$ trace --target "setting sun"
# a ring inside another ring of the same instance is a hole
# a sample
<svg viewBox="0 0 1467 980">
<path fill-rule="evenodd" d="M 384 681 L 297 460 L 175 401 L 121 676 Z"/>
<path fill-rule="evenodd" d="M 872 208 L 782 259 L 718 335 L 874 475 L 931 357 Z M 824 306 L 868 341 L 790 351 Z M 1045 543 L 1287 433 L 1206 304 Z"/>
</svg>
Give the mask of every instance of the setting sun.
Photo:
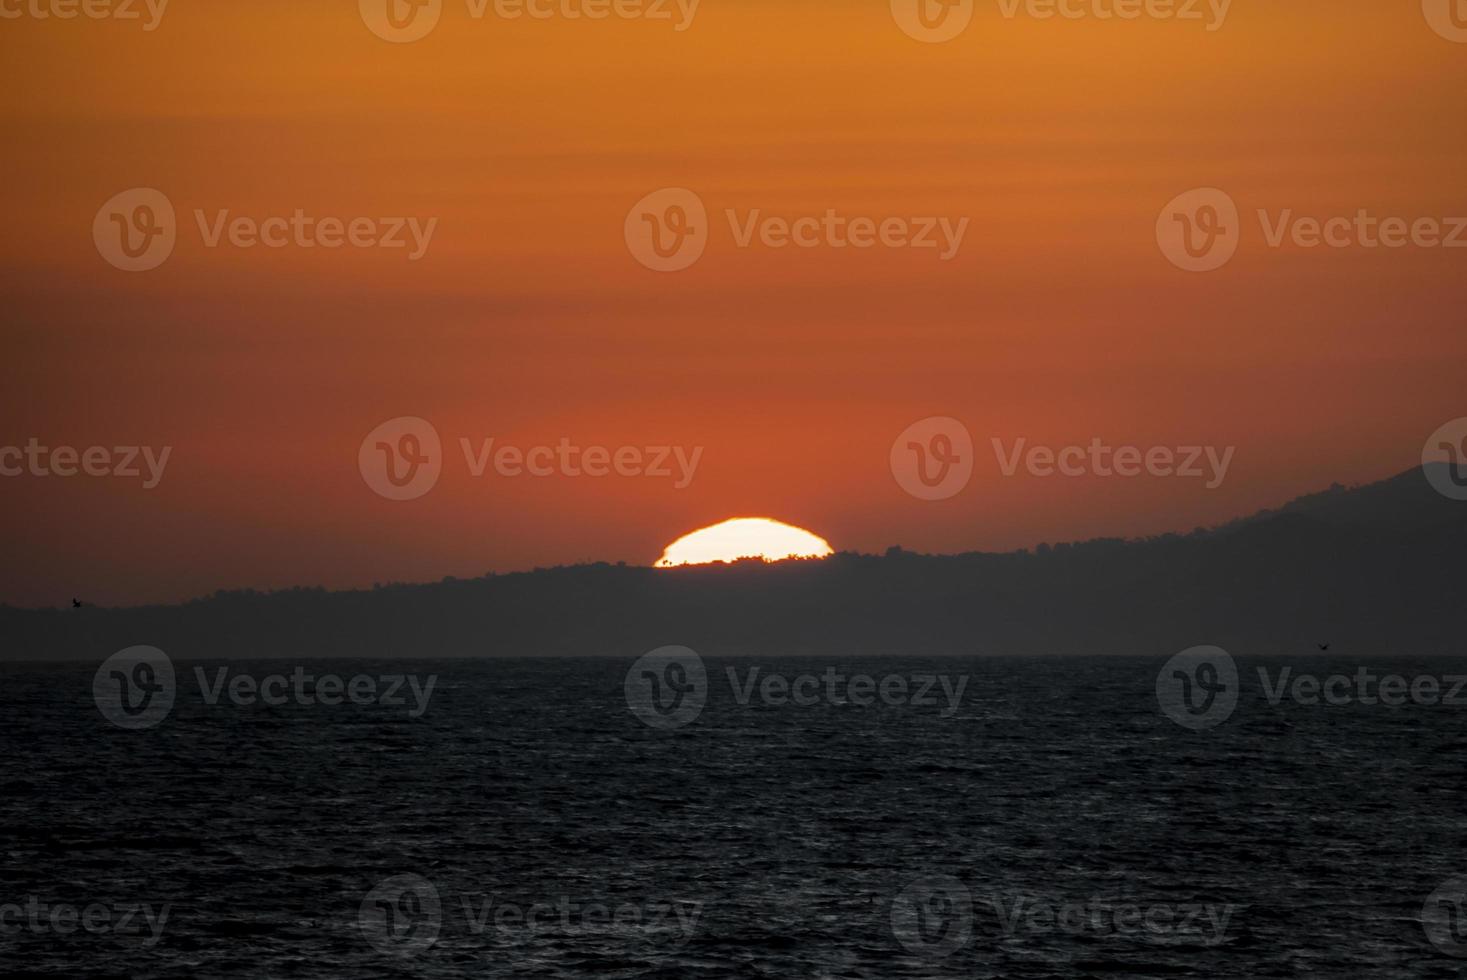
<svg viewBox="0 0 1467 980">
<path fill-rule="evenodd" d="M 766 563 L 790 558 L 818 558 L 832 554 L 833 550 L 827 541 L 811 532 L 767 518 L 736 518 L 697 530 L 679 538 L 666 548 L 656 567 L 667 567 L 761 557 Z"/>
</svg>

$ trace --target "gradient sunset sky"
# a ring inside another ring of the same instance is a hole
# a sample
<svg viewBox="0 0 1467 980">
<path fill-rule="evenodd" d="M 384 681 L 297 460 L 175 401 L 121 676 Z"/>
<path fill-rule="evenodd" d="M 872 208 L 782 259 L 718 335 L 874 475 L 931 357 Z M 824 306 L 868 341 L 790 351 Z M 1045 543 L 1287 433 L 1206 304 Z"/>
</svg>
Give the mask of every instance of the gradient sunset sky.
<svg viewBox="0 0 1467 980">
<path fill-rule="evenodd" d="M 885 0 L 831 3 L 703 0 L 686 31 L 667 21 L 480 18 L 448 0 L 435 30 L 415 43 L 389 44 L 366 29 L 355 0 L 172 0 L 156 31 L 118 20 L 0 20 L 6 160 L 0 444 L 172 446 L 166 476 L 154 490 L 113 478 L 0 477 L 4 521 L 0 602 L 21 605 L 174 601 L 226 588 L 355 587 L 599 560 L 649 564 L 681 533 L 733 516 L 767 515 L 818 532 L 840 550 L 1004 550 L 1063 540 L 1191 530 L 1330 485 L 1383 479 L 1417 464 L 1427 435 L 1467 411 L 1467 250 L 1267 247 L 1255 211 L 1416 218 L 1467 214 L 1467 47 L 1433 31 L 1417 0 L 1235 0 L 1220 30 L 1193 21 L 1005 18 L 996 0 L 976 0 L 971 26 L 948 43 L 919 43 L 900 30 Z M 1209 491 L 1198 480 L 1002 477 L 990 438 L 1033 443 L 1236 446 L 1226 481 Z M 429 253 L 413 263 L 401 251 L 205 248 L 192 214 L 311 215 L 438 218 Z M 695 480 L 470 477 L 457 446 L 460 437 L 514 444 L 703 447 Z M 962 249 L 948 262 L 927 250 L 736 247 L 723 213 L 969 218 Z M 1209 274 L 1182 272 L 1160 253 L 1154 227 L 1166 202 L 1196 187 L 1224 188 L 1243 212 L 1242 243 L 1230 264 Z M 898 432 L 928 415 L 963 420 L 978 449 L 972 483 L 946 502 L 914 500 L 892 478 L 887 455 Z M 386 501 L 363 482 L 356 459 L 364 435 L 397 415 L 431 420 L 448 454 L 438 486 L 417 501 Z M 707 204 L 712 232 L 702 259 L 676 274 L 644 269 L 622 237 L 629 207 L 659 187 L 690 188 Z M 179 212 L 177 248 L 155 271 L 119 272 L 93 246 L 92 219 L 109 197 L 135 186 L 161 189 Z"/>
</svg>

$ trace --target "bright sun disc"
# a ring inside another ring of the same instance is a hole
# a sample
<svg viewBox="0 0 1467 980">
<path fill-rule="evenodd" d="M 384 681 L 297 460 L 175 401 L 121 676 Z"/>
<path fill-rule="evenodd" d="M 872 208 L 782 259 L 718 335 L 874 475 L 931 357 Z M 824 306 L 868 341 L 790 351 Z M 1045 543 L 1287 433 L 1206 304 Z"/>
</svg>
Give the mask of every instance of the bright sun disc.
<svg viewBox="0 0 1467 980">
<path fill-rule="evenodd" d="M 742 558 L 760 558 L 767 562 L 777 561 L 789 558 L 819 558 L 832 554 L 833 550 L 827 541 L 811 532 L 767 518 L 736 518 L 697 530 L 677 539 L 668 546 L 654 566 L 663 568 L 681 565 L 736 561 Z"/>
</svg>

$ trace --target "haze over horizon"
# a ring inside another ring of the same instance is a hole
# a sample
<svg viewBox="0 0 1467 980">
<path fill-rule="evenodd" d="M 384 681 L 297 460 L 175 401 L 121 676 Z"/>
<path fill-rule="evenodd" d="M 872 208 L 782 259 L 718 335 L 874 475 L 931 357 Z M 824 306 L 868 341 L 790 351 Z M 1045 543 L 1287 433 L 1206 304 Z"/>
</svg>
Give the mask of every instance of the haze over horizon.
<svg viewBox="0 0 1467 980">
<path fill-rule="evenodd" d="M 901 542 L 891 542 L 885 546 L 869 550 L 840 547 L 838 542 L 832 544 L 834 555 L 874 556 L 896 552 L 925 557 L 954 557 L 1013 554 L 1054 547 L 1081 546 L 1099 541 L 1138 541 L 1161 536 L 1183 536 L 1198 532 L 1214 532 L 1256 519 L 1274 516 L 1281 512 L 1326 498 L 1398 487 L 1419 479 L 1424 487 L 1428 485 L 1422 465 L 1418 465 L 1382 480 L 1358 484 L 1333 483 L 1243 514 L 1238 514 L 1210 524 L 1148 532 L 1140 535 L 1102 535 L 1069 541 L 1042 541 L 1003 550 L 972 549 L 950 552 L 932 552 L 909 547 Z M 210 591 L 163 601 L 113 604 L 87 602 L 84 607 L 122 609 L 159 605 L 168 606 L 208 598 L 219 593 L 241 592 L 266 593 L 304 589 L 326 589 L 330 591 L 361 591 L 390 586 L 428 586 L 450 580 L 471 580 L 493 575 L 528 574 L 568 567 L 611 564 L 666 571 L 696 567 L 700 564 L 723 564 L 758 557 L 753 555 L 741 555 L 728 561 L 708 560 L 686 565 L 659 566 L 653 561 L 641 562 L 618 559 L 590 558 L 583 561 L 545 564 L 513 569 L 486 569 L 467 576 L 449 573 L 419 580 L 381 580 L 365 585 L 333 586 L 328 583 L 295 582 L 274 588 L 261 588 L 247 585 Z M 0 608 L 41 610 L 67 607 L 66 602 L 25 606 L 15 603 L 0 602 Z M 806 562 L 824 560 L 825 555 L 792 559 Z"/>
</svg>

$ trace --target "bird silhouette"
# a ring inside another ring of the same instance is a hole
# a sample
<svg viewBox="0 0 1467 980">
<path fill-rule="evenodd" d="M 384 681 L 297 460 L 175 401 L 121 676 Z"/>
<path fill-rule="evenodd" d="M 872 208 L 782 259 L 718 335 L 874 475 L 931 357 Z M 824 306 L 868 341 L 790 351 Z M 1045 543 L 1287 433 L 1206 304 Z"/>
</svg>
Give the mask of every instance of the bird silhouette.
<svg viewBox="0 0 1467 980">
<path fill-rule="evenodd" d="M 1329 650 L 1330 644 L 1326 643 L 1317 643 L 1316 645 L 1321 652 L 1325 652 Z"/>
<path fill-rule="evenodd" d="M 72 601 L 72 608 L 81 608 L 83 604 L 79 599 L 73 598 Z"/>
</svg>

